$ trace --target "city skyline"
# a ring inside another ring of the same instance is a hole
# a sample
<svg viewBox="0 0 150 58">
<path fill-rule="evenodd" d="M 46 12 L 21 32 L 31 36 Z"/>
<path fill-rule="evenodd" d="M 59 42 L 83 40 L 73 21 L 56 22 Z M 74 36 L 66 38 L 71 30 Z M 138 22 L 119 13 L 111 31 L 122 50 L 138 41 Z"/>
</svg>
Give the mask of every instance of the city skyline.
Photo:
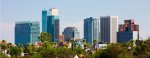
<svg viewBox="0 0 150 58">
<path fill-rule="evenodd" d="M 143 1 L 138 1 L 134 0 L 132 1 L 128 0 L 126 1 L 122 1 L 122 2 L 118 0 L 114 1 L 96 1 L 98 0 L 90 1 L 80 1 L 79 3 L 80 5 L 74 5 L 77 4 L 78 2 L 79 1 L 67 1 L 69 0 L 63 1 L 64 0 L 60 1 L 57 0 L 53 2 L 47 1 L 37 1 L 33 0 L 34 3 L 35 1 L 35 5 L 32 4 L 31 1 L 27 0 L 22 1 L 16 0 L 11 1 L 7 0 L 2 0 L 1 3 L 0 8 L 1 6 L 0 13 L 1 13 L 0 20 L 1 25 L 0 28 L 0 40 L 4 39 L 9 41 L 10 42 L 14 41 L 14 28 L 15 22 L 22 21 L 30 21 L 30 19 L 34 21 L 39 21 L 41 25 L 41 12 L 44 8 L 48 9 L 54 7 L 58 8 L 58 9 L 60 12 L 60 27 L 61 28 L 60 33 L 61 35 L 62 30 L 66 27 L 76 27 L 79 29 L 81 36 L 82 39 L 83 37 L 83 22 L 84 18 L 91 17 L 93 17 L 99 19 L 100 17 L 101 16 L 110 15 L 115 15 L 119 17 L 119 24 L 123 22 L 123 20 L 128 19 L 135 19 L 136 23 L 138 23 L 140 26 L 140 37 L 144 37 L 145 38 L 150 35 L 147 34 L 150 34 L 150 30 L 149 32 L 150 27 L 148 27 L 149 23 L 147 20 L 149 19 L 148 15 L 150 15 L 149 10 L 150 12 L 150 8 L 147 8 L 149 4 L 150 1 L 145 0 Z M 122 4 L 123 8 L 120 6 L 119 8 L 118 5 L 121 4 Z M 95 4 L 91 5 L 91 4 L 89 5 L 92 1 Z M 126 5 L 127 1 L 129 3 L 127 4 L 132 6 L 128 6 Z M 143 3 L 143 5 L 138 5 L 139 3 Z M 103 4 L 98 4 L 96 3 L 100 2 Z M 84 3 L 83 6 L 80 6 L 83 2 Z M 108 3 L 112 3 L 108 5 L 107 5 Z M 134 3 L 134 5 L 131 4 Z M 8 30 L 6 29 L 7 27 L 8 29 Z M 19 4 L 14 4 L 17 3 Z M 60 5 L 63 4 L 65 5 Z M 72 6 L 67 6 L 70 5 Z M 10 35 L 9 37 L 7 36 Z M 74 3 L 72 2 L 76 2 Z M 28 2 L 28 6 L 27 4 Z M 71 5 L 72 3 L 73 5 Z M 21 3 L 18 3 L 19 2 Z M 31 5 L 33 6 L 30 6 Z M 113 6 L 110 6 L 111 5 Z M 10 7 L 11 6 L 13 7 Z M 102 7 L 103 6 L 105 7 Z M 67 9 L 64 9 L 65 8 Z"/>
</svg>

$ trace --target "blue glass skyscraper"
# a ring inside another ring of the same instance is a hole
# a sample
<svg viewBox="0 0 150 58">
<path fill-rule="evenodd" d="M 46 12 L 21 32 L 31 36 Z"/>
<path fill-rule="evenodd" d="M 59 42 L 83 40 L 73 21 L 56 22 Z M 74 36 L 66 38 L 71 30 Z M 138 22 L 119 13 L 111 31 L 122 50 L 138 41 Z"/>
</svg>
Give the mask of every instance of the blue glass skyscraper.
<svg viewBox="0 0 150 58">
<path fill-rule="evenodd" d="M 57 16 L 47 16 L 47 32 L 52 35 L 52 42 L 53 42 L 57 41 L 55 40 L 56 38 L 56 34 L 55 36 L 56 31 L 55 27 L 58 27 L 56 26 L 55 25 L 55 20 L 59 20 L 59 17 Z M 58 29 L 57 32 L 59 32 Z M 58 35 L 59 37 L 59 34 Z"/>
<path fill-rule="evenodd" d="M 88 43 L 91 43 L 89 44 L 93 45 L 93 40 L 97 40 L 99 43 L 99 26 L 98 28 L 99 24 L 99 20 L 91 17 L 89 18 L 84 19 L 84 37 Z"/>
<path fill-rule="evenodd" d="M 15 43 L 16 45 L 21 44 L 26 45 L 28 43 L 34 44 L 34 43 L 38 42 L 38 37 L 40 33 L 40 27 L 39 22 L 34 22 L 27 21 L 23 22 L 16 22 L 15 27 Z"/>
<path fill-rule="evenodd" d="M 43 9 L 45 10 L 42 10 L 42 32 L 47 32 L 47 10 Z"/>
<path fill-rule="evenodd" d="M 52 35 L 52 42 L 59 42 L 59 22 L 58 9 L 54 8 L 50 8 L 52 9 L 49 9 L 49 11 L 45 10 L 42 11 L 42 32 L 46 32 Z"/>
</svg>

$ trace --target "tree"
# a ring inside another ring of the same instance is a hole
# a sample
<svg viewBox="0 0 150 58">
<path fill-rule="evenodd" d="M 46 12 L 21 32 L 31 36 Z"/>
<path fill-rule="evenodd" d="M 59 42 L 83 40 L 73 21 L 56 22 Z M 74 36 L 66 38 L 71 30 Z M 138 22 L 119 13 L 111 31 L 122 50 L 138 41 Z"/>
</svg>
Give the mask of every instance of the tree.
<svg viewBox="0 0 150 58">
<path fill-rule="evenodd" d="M 137 58 L 149 58 L 150 56 L 150 43 L 149 39 L 144 41 L 142 40 L 136 40 L 136 45 L 134 53 L 134 56 Z"/>
<path fill-rule="evenodd" d="M 54 47 L 54 44 L 51 42 L 50 42 L 47 41 L 43 43 L 42 48 L 44 49 L 47 48 L 45 49 L 50 48 Z"/>
<path fill-rule="evenodd" d="M 16 46 L 17 47 L 11 47 L 10 50 L 10 54 L 11 56 L 15 56 L 17 58 L 20 54 L 21 56 L 21 52 L 22 50 L 20 48 Z"/>
<path fill-rule="evenodd" d="M 52 36 L 46 32 L 41 32 L 40 37 L 39 35 L 39 39 L 42 43 L 46 41 L 52 42 Z"/>
<path fill-rule="evenodd" d="M 129 47 L 133 48 L 134 44 L 134 40 L 131 40 L 127 42 L 128 47 Z"/>
<path fill-rule="evenodd" d="M 95 58 L 120 58 L 121 56 L 123 57 L 122 58 L 126 57 L 133 58 L 131 57 L 133 56 L 128 53 L 126 48 L 122 47 L 122 45 L 120 44 L 112 44 L 108 45 L 108 46 L 105 50 L 101 50 L 97 52 Z M 125 55 L 123 56 L 121 55 Z"/>
<path fill-rule="evenodd" d="M 71 45 L 72 51 L 75 45 L 75 40 L 72 39 L 71 41 Z"/>
<path fill-rule="evenodd" d="M 97 40 L 95 40 L 97 39 L 93 40 L 94 46 L 93 44 L 95 50 L 96 48 Z"/>
<path fill-rule="evenodd" d="M 18 48 L 22 51 L 20 52 L 23 52 L 23 45 L 22 44 L 18 44 Z"/>
<path fill-rule="evenodd" d="M 28 43 L 29 44 L 26 44 L 24 52 L 29 54 L 30 55 L 34 54 L 33 53 L 32 45 Z"/>
<path fill-rule="evenodd" d="M 46 33 L 48 32 L 41 32 L 40 37 L 39 35 L 39 39 L 42 43 L 42 47 L 41 50 L 45 49 L 46 48 L 52 47 L 53 45 L 52 41 L 52 37 L 51 34 Z"/>
<path fill-rule="evenodd" d="M 83 39 L 82 42 L 84 44 L 84 48 L 85 50 L 88 46 L 88 45 L 85 39 Z"/>
<path fill-rule="evenodd" d="M 69 44 L 70 43 L 66 43 L 65 45 L 64 43 L 64 48 L 68 48 Z"/>
<path fill-rule="evenodd" d="M 56 48 L 57 48 L 57 42 L 53 42 L 53 47 Z"/>
<path fill-rule="evenodd" d="M 12 43 L 8 43 L 7 46 L 8 47 L 7 54 L 10 54 L 10 48 L 13 47 Z"/>
<path fill-rule="evenodd" d="M 6 44 L 6 40 L 2 40 L 2 42 L 0 43 Z"/>
<path fill-rule="evenodd" d="M 5 51 L 8 47 L 6 43 L 2 43 L 1 45 L 1 49 L 2 49 L 4 55 L 5 55 Z"/>
<path fill-rule="evenodd" d="M 74 49 L 75 53 L 78 54 L 83 54 L 84 52 L 84 51 L 81 46 L 80 44 L 79 46 L 76 46 L 78 47 Z"/>
<path fill-rule="evenodd" d="M 33 54 L 32 58 L 43 58 L 41 54 L 42 53 L 37 53 Z"/>
</svg>

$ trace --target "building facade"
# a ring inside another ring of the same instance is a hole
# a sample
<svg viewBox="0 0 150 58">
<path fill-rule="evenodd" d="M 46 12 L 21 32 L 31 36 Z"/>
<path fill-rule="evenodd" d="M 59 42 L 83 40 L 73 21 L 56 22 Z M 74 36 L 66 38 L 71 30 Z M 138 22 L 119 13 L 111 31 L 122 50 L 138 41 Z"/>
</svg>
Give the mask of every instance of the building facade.
<svg viewBox="0 0 150 58">
<path fill-rule="evenodd" d="M 66 27 L 64 30 L 63 34 L 64 36 L 64 41 L 68 42 L 72 42 L 70 41 L 73 40 L 80 39 L 80 36 L 78 35 L 80 35 L 78 30 L 76 29 L 78 28 L 72 27 Z"/>
<path fill-rule="evenodd" d="M 55 42 L 59 42 L 59 34 L 60 36 L 59 32 L 59 28 L 60 30 L 59 25 L 59 18 L 56 18 L 55 21 L 55 28 L 54 26 L 55 34 Z"/>
<path fill-rule="evenodd" d="M 55 21 L 60 19 L 59 18 L 58 16 L 47 16 L 47 32 L 52 35 L 52 42 L 58 42 L 59 38 L 59 25 L 56 25 L 60 23 Z"/>
<path fill-rule="evenodd" d="M 33 22 L 27 21 L 25 22 L 16 22 L 15 27 L 15 43 L 16 45 L 20 44 L 27 45 L 25 44 L 29 43 L 33 44 L 39 41 L 38 38 L 38 37 L 40 33 L 40 27 L 39 22 Z"/>
<path fill-rule="evenodd" d="M 42 10 L 42 32 L 47 32 L 47 10 L 43 9 L 45 10 Z"/>
<path fill-rule="evenodd" d="M 100 18 L 100 27 L 101 37 L 101 41 L 104 43 L 116 43 L 117 42 L 117 38 L 118 24 L 118 16 L 103 16 L 101 17 Z"/>
<path fill-rule="evenodd" d="M 59 35 L 59 42 L 64 42 L 64 35 Z"/>
<path fill-rule="evenodd" d="M 96 40 L 99 42 L 100 38 L 99 40 L 99 20 L 91 17 L 89 18 L 84 19 L 84 37 L 88 43 L 91 43 L 89 44 L 93 45 L 93 41 Z"/>
<path fill-rule="evenodd" d="M 139 39 L 139 25 L 134 23 L 134 20 L 132 19 L 128 19 L 130 20 L 126 20 L 125 19 L 124 24 L 120 24 L 119 27 L 119 32 L 117 32 L 118 36 L 117 37 L 117 42 L 121 43 L 130 41 L 131 40 L 135 40 Z"/>
<path fill-rule="evenodd" d="M 138 31 L 139 33 L 139 25 L 134 23 L 134 20 L 132 19 L 128 19 L 130 20 L 126 20 L 125 19 L 124 24 L 120 24 L 119 26 L 119 30 L 120 32 L 127 31 Z"/>
<path fill-rule="evenodd" d="M 125 32 L 117 32 L 117 42 L 119 43 L 123 43 L 127 42 L 131 40 L 135 40 L 134 41 L 138 39 L 138 31 L 127 31 Z"/>
<path fill-rule="evenodd" d="M 45 10 L 42 11 L 42 32 L 47 32 L 47 33 L 52 35 L 52 42 L 59 42 L 59 16 L 58 16 L 58 9 L 54 8 L 49 9 L 49 11 Z M 47 28 L 45 29 L 45 28 Z M 45 30 L 46 30 L 46 31 Z"/>
</svg>

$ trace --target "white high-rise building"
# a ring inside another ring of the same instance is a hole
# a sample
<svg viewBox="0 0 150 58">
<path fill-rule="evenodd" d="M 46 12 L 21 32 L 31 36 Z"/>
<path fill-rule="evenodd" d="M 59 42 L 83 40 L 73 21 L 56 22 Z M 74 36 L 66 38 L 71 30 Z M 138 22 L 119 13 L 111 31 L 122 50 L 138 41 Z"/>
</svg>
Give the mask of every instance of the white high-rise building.
<svg viewBox="0 0 150 58">
<path fill-rule="evenodd" d="M 54 16 L 58 16 L 58 9 L 56 8 L 51 8 L 50 11 L 50 15 Z"/>
<path fill-rule="evenodd" d="M 100 26 L 101 38 L 101 42 L 108 43 L 116 43 L 117 42 L 117 38 L 118 24 L 118 16 L 103 16 L 101 17 L 100 18 Z"/>
</svg>

